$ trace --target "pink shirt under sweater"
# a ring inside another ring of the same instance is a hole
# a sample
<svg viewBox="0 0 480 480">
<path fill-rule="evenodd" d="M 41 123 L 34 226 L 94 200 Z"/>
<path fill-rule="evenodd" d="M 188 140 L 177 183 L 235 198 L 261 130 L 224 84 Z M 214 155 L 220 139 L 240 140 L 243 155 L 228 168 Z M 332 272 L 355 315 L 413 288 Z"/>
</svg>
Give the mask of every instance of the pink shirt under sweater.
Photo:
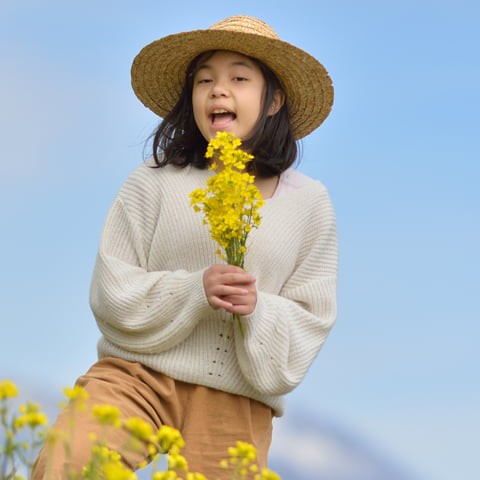
<svg viewBox="0 0 480 480">
<path fill-rule="evenodd" d="M 303 186 L 308 182 L 309 178 L 305 175 L 299 172 L 293 168 L 289 168 L 281 174 L 278 185 L 272 197 L 273 198 L 281 196 L 285 193 L 292 190 L 297 189 Z"/>
</svg>

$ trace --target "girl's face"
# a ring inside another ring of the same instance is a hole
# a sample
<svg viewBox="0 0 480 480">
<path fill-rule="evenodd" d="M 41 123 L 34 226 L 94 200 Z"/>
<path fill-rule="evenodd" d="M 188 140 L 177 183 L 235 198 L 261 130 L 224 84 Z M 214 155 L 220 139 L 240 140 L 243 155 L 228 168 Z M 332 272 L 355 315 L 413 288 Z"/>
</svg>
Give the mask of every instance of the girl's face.
<svg viewBox="0 0 480 480">
<path fill-rule="evenodd" d="M 215 137 L 218 131 L 226 131 L 243 140 L 248 138 L 258 120 L 262 108 L 265 85 L 265 80 L 259 67 L 247 57 L 241 54 L 225 51 L 218 51 L 198 65 L 193 80 L 192 104 L 195 121 L 204 138 L 208 141 Z"/>
</svg>

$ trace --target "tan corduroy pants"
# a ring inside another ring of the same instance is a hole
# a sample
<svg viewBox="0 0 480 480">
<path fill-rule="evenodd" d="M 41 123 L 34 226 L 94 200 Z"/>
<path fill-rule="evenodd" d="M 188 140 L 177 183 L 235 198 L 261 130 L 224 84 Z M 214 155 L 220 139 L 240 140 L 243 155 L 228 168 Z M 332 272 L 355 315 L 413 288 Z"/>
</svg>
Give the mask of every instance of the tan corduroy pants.
<svg viewBox="0 0 480 480">
<path fill-rule="evenodd" d="M 76 413 L 74 438 L 70 458 L 70 468 L 78 472 L 87 462 L 91 452 L 90 433 L 106 436 L 108 447 L 120 453 L 125 464 L 134 471 L 147 457 L 147 451 L 123 451 L 128 435 L 121 430 L 112 428 L 110 432 L 102 430 L 91 414 L 91 407 L 96 404 L 107 404 L 119 407 L 124 418 L 139 417 L 148 422 L 156 429 L 163 425 L 172 426 L 181 432 L 186 444 L 182 452 L 188 461 L 190 471 L 202 473 L 209 480 L 227 480 L 231 476 L 219 467 L 220 459 L 228 457 L 227 449 L 239 440 L 251 443 L 258 449 L 258 466 L 266 466 L 272 431 L 272 411 L 270 407 L 251 399 L 205 387 L 178 381 L 138 364 L 115 358 L 107 358 L 95 363 L 86 374 L 78 379 L 77 384 L 85 388 L 89 395 L 87 407 L 83 413 Z M 35 465 L 32 476 L 33 480 L 59 480 L 64 478 L 66 458 L 63 446 L 58 445 L 50 456 L 42 449 Z M 70 412 L 67 407 L 58 417 L 53 428 L 68 432 Z"/>
</svg>

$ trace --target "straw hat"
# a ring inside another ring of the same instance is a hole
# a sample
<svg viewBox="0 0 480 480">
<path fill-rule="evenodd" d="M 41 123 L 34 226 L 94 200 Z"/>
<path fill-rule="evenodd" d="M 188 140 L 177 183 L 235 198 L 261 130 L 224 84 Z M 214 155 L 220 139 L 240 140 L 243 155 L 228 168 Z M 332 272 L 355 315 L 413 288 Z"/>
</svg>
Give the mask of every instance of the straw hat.
<svg viewBox="0 0 480 480">
<path fill-rule="evenodd" d="M 278 77 L 287 95 L 295 137 L 299 139 L 309 134 L 323 122 L 330 112 L 333 102 L 333 88 L 331 80 L 325 68 L 313 57 L 304 51 L 280 39 L 276 33 L 269 25 L 258 19 L 246 16 L 233 16 L 220 21 L 205 30 L 197 30 L 170 35 L 146 45 L 135 58 L 131 69 L 132 85 L 136 95 L 144 105 L 161 117 L 165 117 L 173 108 L 180 96 L 183 86 L 188 65 L 200 53 L 211 50 L 231 50 L 258 59 L 268 66 Z"/>
</svg>

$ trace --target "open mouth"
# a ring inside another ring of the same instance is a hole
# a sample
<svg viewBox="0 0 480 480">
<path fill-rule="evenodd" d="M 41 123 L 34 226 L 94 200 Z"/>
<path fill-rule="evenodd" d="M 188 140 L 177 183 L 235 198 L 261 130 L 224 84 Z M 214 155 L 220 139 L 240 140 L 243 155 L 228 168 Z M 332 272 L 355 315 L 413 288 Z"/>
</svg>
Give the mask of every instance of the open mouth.
<svg viewBox="0 0 480 480">
<path fill-rule="evenodd" d="M 210 115 L 210 119 L 211 123 L 213 126 L 218 125 L 223 125 L 231 122 L 235 120 L 237 115 L 233 113 L 224 109 L 217 109 L 219 110 L 214 110 Z"/>
</svg>

